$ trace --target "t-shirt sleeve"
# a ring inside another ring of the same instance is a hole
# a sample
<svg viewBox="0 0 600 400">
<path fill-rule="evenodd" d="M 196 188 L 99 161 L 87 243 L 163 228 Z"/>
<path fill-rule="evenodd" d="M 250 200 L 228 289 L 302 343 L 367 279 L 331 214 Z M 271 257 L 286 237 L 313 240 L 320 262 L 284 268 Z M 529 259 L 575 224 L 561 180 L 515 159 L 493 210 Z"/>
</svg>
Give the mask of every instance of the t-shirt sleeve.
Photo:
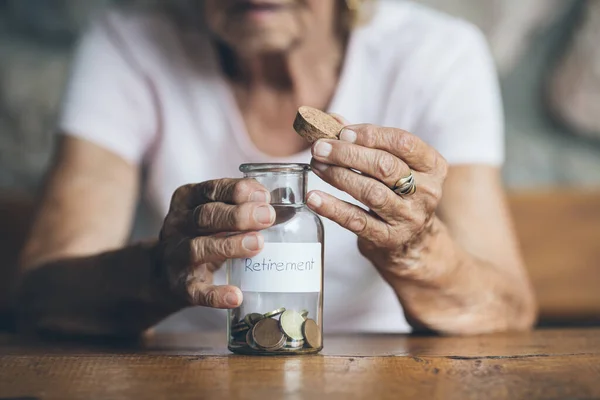
<svg viewBox="0 0 600 400">
<path fill-rule="evenodd" d="M 504 162 L 504 117 L 498 78 L 493 60 L 484 37 L 478 29 L 465 23 L 461 25 L 455 37 L 448 37 L 447 50 L 440 48 L 438 54 L 445 54 L 445 60 L 439 60 L 437 67 L 430 67 L 428 71 L 435 71 L 428 77 L 424 77 L 427 82 L 427 97 L 423 103 L 424 107 L 416 128 L 417 133 L 440 152 L 450 164 L 486 164 L 498 166 Z"/>
<path fill-rule="evenodd" d="M 83 138 L 101 146 L 117 154 L 132 163 L 139 164 L 153 142 L 157 130 L 156 115 L 152 92 L 149 81 L 137 62 L 131 46 L 135 40 L 134 34 L 129 36 L 118 29 L 118 23 L 108 14 L 95 20 L 80 41 L 75 53 L 58 123 L 58 129 L 64 134 Z"/>
</svg>

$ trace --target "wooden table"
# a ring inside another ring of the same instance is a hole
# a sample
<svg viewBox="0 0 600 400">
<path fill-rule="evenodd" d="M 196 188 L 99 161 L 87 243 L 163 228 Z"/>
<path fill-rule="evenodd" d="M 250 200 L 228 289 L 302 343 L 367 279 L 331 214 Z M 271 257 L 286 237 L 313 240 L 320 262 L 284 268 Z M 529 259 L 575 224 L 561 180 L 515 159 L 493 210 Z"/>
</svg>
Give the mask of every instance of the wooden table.
<svg viewBox="0 0 600 400">
<path fill-rule="evenodd" d="M 378 399 L 600 399 L 600 329 L 543 330 L 521 334 L 503 334 L 465 338 L 397 335 L 330 336 L 325 339 L 325 349 L 320 356 L 259 357 L 237 356 L 228 353 L 222 335 L 194 336 L 159 336 L 149 339 L 145 345 L 101 344 L 87 345 L 58 342 L 28 342 L 12 336 L 0 336 L 0 399 L 199 399 L 351 399 L 357 398 Z"/>
</svg>

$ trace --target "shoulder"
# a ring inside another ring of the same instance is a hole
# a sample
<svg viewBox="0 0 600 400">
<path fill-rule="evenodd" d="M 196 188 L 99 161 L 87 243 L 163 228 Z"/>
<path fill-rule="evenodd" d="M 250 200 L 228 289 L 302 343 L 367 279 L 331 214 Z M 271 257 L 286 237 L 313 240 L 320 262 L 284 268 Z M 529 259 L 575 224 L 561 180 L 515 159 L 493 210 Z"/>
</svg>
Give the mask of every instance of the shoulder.
<svg viewBox="0 0 600 400">
<path fill-rule="evenodd" d="M 94 43 L 101 47 L 101 43 L 112 48 L 117 53 L 131 61 L 140 60 L 153 61 L 158 52 L 162 49 L 175 47 L 176 43 L 179 39 L 179 33 L 174 22 L 169 15 L 155 9 L 112 7 L 103 10 L 92 17 L 84 39 L 94 47 Z"/>
<path fill-rule="evenodd" d="M 162 11 L 158 8 L 144 7 L 130 7 L 115 6 L 106 8 L 92 16 L 90 23 L 91 27 L 103 30 L 112 30 L 131 39 L 139 39 L 151 37 L 154 31 L 175 30 L 175 24 L 173 19 L 166 11 Z"/>
<path fill-rule="evenodd" d="M 409 1 L 380 0 L 376 6 L 373 16 L 367 25 L 359 29 L 364 42 L 371 52 L 377 53 L 382 57 L 400 58 L 407 62 L 407 57 L 423 57 L 429 62 L 450 62 L 461 54 L 477 52 L 488 52 L 486 40 L 482 33 L 474 24 L 435 10 L 426 6 Z"/>
</svg>

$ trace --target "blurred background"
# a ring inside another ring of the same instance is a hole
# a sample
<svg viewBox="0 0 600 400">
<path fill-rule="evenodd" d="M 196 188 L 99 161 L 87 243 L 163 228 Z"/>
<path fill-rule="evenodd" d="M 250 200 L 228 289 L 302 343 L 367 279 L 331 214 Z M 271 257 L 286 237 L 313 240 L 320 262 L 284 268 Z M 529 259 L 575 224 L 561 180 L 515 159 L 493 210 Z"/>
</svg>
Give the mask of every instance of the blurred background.
<svg viewBox="0 0 600 400">
<path fill-rule="evenodd" d="M 542 322 L 549 324 L 593 324 L 600 320 L 600 163 L 600 0 L 418 0 L 423 3 L 468 20 L 479 26 L 487 36 L 500 73 L 506 116 L 507 140 L 507 159 L 504 174 L 517 227 L 542 309 Z M 54 137 L 53 127 L 68 72 L 72 49 L 89 16 L 112 0 L 0 0 L 0 169 L 1 219 L 0 246 L 5 254 L 18 248 L 31 214 L 31 199 L 39 187 L 53 151 Z M 5 255 L 4 264 L 13 263 L 12 255 Z M 7 289 L 0 278 L 0 292 Z M 138 224 L 138 233 L 143 232 L 143 225 Z"/>
<path fill-rule="evenodd" d="M 600 1 L 546 0 L 418 0 L 423 3 L 474 22 L 482 29 L 488 38 L 500 71 L 507 119 L 507 161 L 505 171 L 506 182 L 511 188 L 522 188 L 556 185 L 581 186 L 600 185 L 600 48 L 597 44 L 600 37 Z M 73 46 L 89 15 L 112 0 L 0 0 L 0 187 L 33 191 L 38 185 L 52 153 L 53 135 L 52 126 L 56 116 Z"/>
</svg>

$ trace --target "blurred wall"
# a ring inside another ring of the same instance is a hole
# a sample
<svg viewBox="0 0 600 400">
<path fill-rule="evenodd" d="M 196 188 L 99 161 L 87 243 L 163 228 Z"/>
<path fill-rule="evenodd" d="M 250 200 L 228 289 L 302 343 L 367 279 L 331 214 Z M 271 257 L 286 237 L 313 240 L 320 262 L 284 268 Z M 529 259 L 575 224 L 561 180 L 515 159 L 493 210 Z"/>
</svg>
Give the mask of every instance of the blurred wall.
<svg viewBox="0 0 600 400">
<path fill-rule="evenodd" d="M 544 83 L 578 18 L 581 1 L 558 0 L 422 0 L 422 2 L 471 20 L 480 26 L 488 38 L 501 71 L 507 121 L 507 162 L 505 176 L 508 185 L 514 187 L 544 186 L 561 184 L 576 185 L 600 185 L 600 140 L 580 138 L 552 121 L 545 110 Z M 77 34 L 85 24 L 86 17 L 110 0 L 0 0 L 0 188 L 22 189 L 30 192 L 36 188 L 50 159 L 54 142 L 52 130 L 60 100 L 61 92 L 67 76 L 70 56 Z"/>
</svg>

